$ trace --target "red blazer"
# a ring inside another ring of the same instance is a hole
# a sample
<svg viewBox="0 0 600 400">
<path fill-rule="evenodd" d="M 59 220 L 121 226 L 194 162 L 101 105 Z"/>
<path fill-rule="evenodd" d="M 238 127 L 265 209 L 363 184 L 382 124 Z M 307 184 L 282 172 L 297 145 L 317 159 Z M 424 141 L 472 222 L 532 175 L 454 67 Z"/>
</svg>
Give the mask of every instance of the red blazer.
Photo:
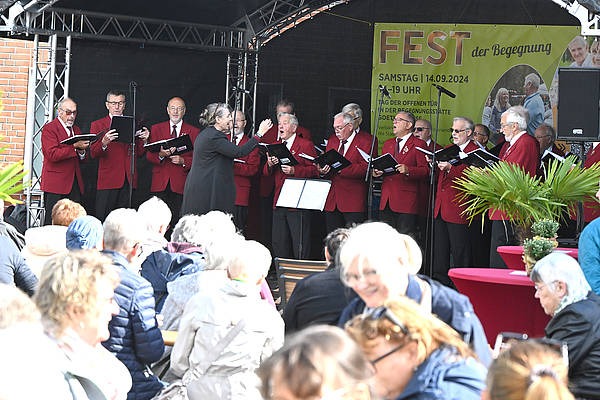
<svg viewBox="0 0 600 400">
<path fill-rule="evenodd" d="M 273 189 L 274 183 L 274 175 L 269 175 L 261 174 L 260 180 L 259 193 L 261 197 L 268 197 Z M 278 127 L 275 123 L 260 139 L 260 143 L 272 144 L 278 142 Z M 312 143 L 310 131 L 302 126 L 297 126 L 297 137 L 299 136 L 307 140 Z"/>
<path fill-rule="evenodd" d="M 316 166 L 310 161 L 302 157 L 297 156 L 297 154 L 304 153 L 310 156 L 316 157 L 316 150 L 315 150 L 312 142 L 296 136 L 290 150 L 297 160 L 298 160 L 299 164 L 295 166 L 295 170 L 294 175 L 287 175 L 282 172 L 280 166 L 275 166 L 269 169 L 268 164 L 264 164 L 263 173 L 265 175 L 272 175 L 274 178 L 274 182 L 275 186 L 273 208 L 275 208 L 282 187 L 284 182 L 287 177 L 306 178 L 316 177 L 318 173 Z"/>
<path fill-rule="evenodd" d="M 234 180 L 236 188 L 236 194 L 235 205 L 242 206 L 248 206 L 251 186 L 251 178 L 258 173 L 260 161 L 258 146 L 247 156 L 238 159 L 245 161 L 245 163 L 242 163 L 234 161 Z M 249 140 L 249 136 L 243 135 L 238 145 L 239 146 L 243 145 Z M 231 135 L 227 134 L 229 140 L 231 140 Z"/>
<path fill-rule="evenodd" d="M 584 202 L 584 222 L 590 222 L 600 216 L 600 209 L 597 202 L 593 201 Z M 584 164 L 584 168 L 588 168 L 597 163 L 600 162 L 600 145 L 597 145 L 596 147 L 590 150 L 586 156 L 586 159 Z"/>
<path fill-rule="evenodd" d="M 427 143 L 411 134 L 397 159 L 398 163 L 407 165 L 409 170 L 409 175 L 399 174 L 388 175 L 383 178 L 380 207 L 382 211 L 388 203 L 392 211 L 398 213 L 419 214 L 419 192 L 420 182 L 428 177 L 429 171 L 429 167 L 424 154 L 414 148 L 418 146 L 422 148 L 427 148 Z M 394 155 L 394 149 L 396 145 L 396 138 L 390 138 L 384 144 L 382 150 L 382 154 L 389 153 Z"/>
<path fill-rule="evenodd" d="M 372 136 L 366 132 L 360 131 L 355 135 L 345 155 L 345 156 L 352 164 L 336 174 L 329 174 L 325 179 L 331 179 L 332 183 L 324 209 L 326 211 L 334 211 L 336 207 L 340 212 L 364 212 L 366 209 L 367 185 L 365 179 L 368 164 L 360 154 L 357 149 L 358 148 L 368 154 L 370 151 Z M 339 149 L 340 141 L 334 133 L 328 140 L 326 151 L 333 149 L 337 151 Z M 377 157 L 377 145 L 375 145 L 373 157 Z"/>
<path fill-rule="evenodd" d="M 182 154 L 185 161 L 185 166 L 174 164 L 167 157 L 160 161 L 158 153 L 147 152 L 146 157 L 153 165 L 151 192 L 160 192 L 165 190 L 169 181 L 172 192 L 183 194 L 186 177 L 191 167 L 192 162 L 193 150 Z M 171 134 L 172 130 L 170 121 L 166 121 L 152 126 L 148 142 L 150 143 L 171 138 Z M 193 126 L 183 122 L 181 128 L 180 135 L 188 134 L 193 144 L 200 130 Z"/>
<path fill-rule="evenodd" d="M 91 157 L 99 159 L 99 166 L 97 184 L 97 190 L 110 189 L 117 189 L 123 187 L 126 176 L 128 181 L 132 182 L 130 174 L 130 161 L 131 159 L 128 144 L 113 141 L 108 144 L 106 151 L 102 150 L 102 141 L 101 138 L 91 145 Z M 97 133 L 110 127 L 111 119 L 109 115 L 91 123 L 90 133 Z M 136 156 L 140 157 L 144 155 L 143 141 L 137 139 L 135 148 Z M 132 185 L 135 189 L 137 185 L 137 168 L 134 175 Z"/>
<path fill-rule="evenodd" d="M 430 187 L 430 179 L 429 174 L 426 179 L 419 181 L 419 215 L 427 218 L 430 202 L 431 204 L 431 199 L 429 191 Z M 437 150 L 443 147 L 432 140 L 426 148 L 431 151 Z"/>
<path fill-rule="evenodd" d="M 515 143 L 511 145 L 507 142 L 505 144 L 500 154 L 501 161 L 505 161 L 519 165 L 525 172 L 532 176 L 535 176 L 539 162 L 539 144 L 535 138 L 525 132 Z M 506 215 L 496 210 L 490 210 L 490 220 L 506 220 L 508 219 Z"/>
<path fill-rule="evenodd" d="M 43 156 L 43 165 L 41 179 L 41 191 L 59 194 L 69 194 L 72 188 L 73 181 L 76 175 L 81 194 L 83 194 L 84 188 L 79 164 L 81 160 L 76 150 L 72 145 L 60 144 L 62 140 L 67 139 L 69 135 L 57 118 L 42 127 L 41 144 Z M 74 135 L 81 134 L 80 129 L 74 125 L 73 129 Z"/>
<path fill-rule="evenodd" d="M 450 223 L 459 224 L 467 224 L 466 217 L 461 214 L 466 207 L 460 206 L 456 198 L 461 193 L 458 189 L 454 188 L 455 185 L 454 180 L 463 176 L 463 171 L 467 168 L 466 164 L 460 163 L 451 167 L 450 171 L 441 172 L 438 168 L 438 180 L 434 216 L 437 218 L 440 213 L 443 220 Z M 463 152 L 469 152 L 480 148 L 475 143 L 470 140 Z"/>
</svg>

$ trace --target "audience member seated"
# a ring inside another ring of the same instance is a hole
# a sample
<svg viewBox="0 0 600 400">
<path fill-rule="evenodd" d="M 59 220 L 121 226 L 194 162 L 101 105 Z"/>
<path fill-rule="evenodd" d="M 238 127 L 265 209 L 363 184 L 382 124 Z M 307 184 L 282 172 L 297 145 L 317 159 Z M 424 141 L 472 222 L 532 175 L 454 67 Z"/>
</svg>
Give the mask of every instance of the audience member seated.
<svg viewBox="0 0 600 400">
<path fill-rule="evenodd" d="M 167 284 L 182 276 L 193 274 L 203 269 L 206 263 L 202 248 L 191 243 L 184 241 L 193 236 L 193 232 L 199 228 L 196 223 L 200 218 L 194 215 L 188 215 L 181 218 L 174 229 L 172 236 L 173 240 L 178 240 L 166 244 L 165 248 L 156 250 L 147 257 L 142 264 L 141 275 L 149 281 L 153 287 L 156 306 L 156 312 L 161 312 L 168 293 Z"/>
<path fill-rule="evenodd" d="M 131 386 L 131 379 L 125 366 L 100 344 L 109 337 L 108 324 L 113 315 L 117 314 L 119 309 L 114 299 L 114 289 L 119 283 L 118 273 L 109 259 L 93 250 L 66 253 L 54 258 L 45 265 L 41 275 L 39 288 L 35 295 L 34 299 L 42 316 L 42 320 L 46 333 L 55 343 L 63 356 L 55 361 L 63 365 L 63 369 L 70 373 L 65 376 L 74 394 L 84 391 L 89 398 L 97 398 L 99 390 L 106 399 L 124 399 Z"/>
<path fill-rule="evenodd" d="M 578 263 L 574 258 L 562 253 L 552 253 L 537 262 L 530 277 L 535 284 L 536 291 L 535 296 L 539 301 L 545 312 L 552 317 L 545 329 L 546 337 L 561 341 L 566 341 L 568 345 L 570 388 L 575 397 L 587 399 L 600 399 L 600 382 L 598 378 L 600 374 L 600 297 L 591 290 Z"/>
<path fill-rule="evenodd" d="M 373 368 L 360 349 L 342 330 L 336 327 L 322 325 L 310 327 L 286 338 L 285 345 L 259 366 L 258 374 L 262 382 L 262 392 L 264 399 L 326 399 L 371 400 L 371 382 L 373 375 Z"/>
<path fill-rule="evenodd" d="M 484 382 L 487 370 L 477 359 L 475 355 L 454 329 L 426 311 L 411 299 L 402 296 L 386 302 L 384 306 L 375 308 L 364 314 L 354 317 L 346 326 L 346 330 L 361 347 L 375 369 L 375 386 L 377 394 L 386 399 L 443 399 L 480 400 L 481 391 L 485 388 Z"/>
<path fill-rule="evenodd" d="M 17 287 L 32 297 L 35 290 L 38 280 L 36 276 L 31 270 L 27 262 L 11 239 L 5 236 L 0 236 L 0 283 L 12 285 Z"/>
<path fill-rule="evenodd" d="M 92 216 L 83 216 L 75 219 L 68 227 L 66 233 L 66 246 L 68 250 L 91 249 L 102 250 L 103 229 L 101 221 Z"/>
<path fill-rule="evenodd" d="M 169 224 L 171 220 L 171 211 L 166 203 L 154 195 L 153 197 L 141 204 L 138 208 L 138 213 L 145 223 L 147 231 L 146 236 L 142 241 L 142 252 L 139 259 L 143 262 L 151 254 L 155 251 L 166 248 L 168 242 L 165 235 L 169 228 Z"/>
<path fill-rule="evenodd" d="M 17 399 L 22 400 L 51 399 L 59 399 L 72 400 L 73 396 L 61 367 L 57 361 L 63 357 L 60 351 L 52 341 L 44 334 L 40 319 L 40 313 L 31 299 L 18 288 L 0 283 L 0 352 L 2 359 L 0 366 L 0 374 L 2 381 L 0 388 L 0 399 L 7 400 Z"/>
<path fill-rule="evenodd" d="M 600 295 L 600 218 L 596 218 L 585 227 L 581 233 L 579 238 L 578 245 L 579 250 L 578 255 L 578 260 L 585 277 L 591 288 L 596 294 Z"/>
<path fill-rule="evenodd" d="M 116 209 L 106 217 L 103 227 L 103 253 L 112 259 L 113 264 L 117 266 L 120 273 L 120 282 L 115 291 L 115 298 L 119 306 L 119 313 L 112 318 L 109 324 L 110 337 L 102 344 L 124 363 L 132 377 L 132 388 L 127 397 L 131 400 L 149 400 L 164 386 L 160 380 L 148 371 L 148 365 L 160 359 L 164 351 L 164 342 L 156 320 L 153 293 L 150 283 L 138 274 L 137 259 L 141 240 L 144 236 L 143 222 L 134 209 Z"/>
<path fill-rule="evenodd" d="M 0 236 L 4 236 L 10 238 L 15 244 L 20 252 L 24 248 L 25 244 L 24 231 L 22 233 L 17 230 L 9 221 L 4 220 L 3 214 L 0 212 Z M 2 200 L 0 200 L 0 209 L 4 207 L 4 204 Z"/>
<path fill-rule="evenodd" d="M 486 381 L 486 388 L 482 395 L 482 400 L 574 400 L 573 396 L 569 391 L 567 385 L 567 368 L 558 352 L 545 345 L 528 341 L 523 341 L 511 345 L 508 349 L 503 351 L 492 363 L 489 369 Z"/>
<path fill-rule="evenodd" d="M 285 322 L 286 334 L 292 332 L 303 329 L 307 326 L 315 324 L 326 324 L 335 325 L 339 319 L 341 313 L 348 303 L 345 294 L 345 288 L 340 278 L 340 273 L 336 263 L 338 249 L 348 236 L 348 229 L 338 228 L 327 235 L 324 241 L 325 245 L 325 257 L 329 265 L 326 271 L 313 274 L 303 279 L 297 283 L 284 309 L 283 318 Z"/>
<path fill-rule="evenodd" d="M 240 241 L 235 247 L 231 245 L 230 250 L 233 254 L 227 268 L 227 281 L 214 292 L 200 292 L 190 299 L 181 318 L 179 333 L 171 355 L 171 369 L 174 374 L 181 377 L 190 400 L 217 399 L 262 399 L 258 390 L 258 379 L 255 373 L 261 362 L 283 345 L 284 333 L 284 324 L 277 310 L 259 297 L 260 286 L 271 264 L 271 255 L 264 245 L 254 241 Z"/>
<path fill-rule="evenodd" d="M 178 330 L 180 317 L 188 300 L 195 294 L 201 291 L 213 291 L 227 281 L 226 270 L 232 255 L 232 250 L 239 242 L 243 241 L 243 237 L 236 233 L 236 229 L 231 216 L 220 211 L 212 211 L 201 216 L 187 215 L 181 219 L 190 219 L 186 224 L 187 229 L 182 229 L 177 236 L 173 232 L 173 239 L 190 243 L 203 249 L 206 260 L 206 264 L 202 270 L 190 275 L 184 275 L 167 284 L 168 295 L 163 306 L 162 313 L 164 317 L 163 329 L 170 330 Z M 261 297 L 266 300 L 274 306 L 274 302 L 268 285 L 263 281 L 261 288 Z"/>
<path fill-rule="evenodd" d="M 470 345 L 482 362 L 487 366 L 491 361 L 491 355 L 483 328 L 468 298 L 430 278 L 416 274 L 421 267 L 422 257 L 420 248 L 410 236 L 401 234 L 387 224 L 379 222 L 372 222 L 363 224 L 351 229 L 348 238 L 339 251 L 342 281 L 360 296 L 351 301 L 343 311 L 337 326 L 341 327 L 354 316 L 363 313 L 366 307 L 375 308 L 383 305 L 386 300 L 399 296 L 406 296 L 419 303 L 424 311 L 432 313 L 456 330 L 466 343 Z"/>
<path fill-rule="evenodd" d="M 26 245 L 21 252 L 23 256 L 27 261 L 31 269 L 34 273 L 38 277 L 45 262 L 54 256 L 66 250 L 65 238 L 67 228 L 73 220 L 81 216 L 87 215 L 86 211 L 80 204 L 66 198 L 58 201 L 52 208 L 52 225 L 28 228 L 25 234 L 25 241 Z"/>
</svg>

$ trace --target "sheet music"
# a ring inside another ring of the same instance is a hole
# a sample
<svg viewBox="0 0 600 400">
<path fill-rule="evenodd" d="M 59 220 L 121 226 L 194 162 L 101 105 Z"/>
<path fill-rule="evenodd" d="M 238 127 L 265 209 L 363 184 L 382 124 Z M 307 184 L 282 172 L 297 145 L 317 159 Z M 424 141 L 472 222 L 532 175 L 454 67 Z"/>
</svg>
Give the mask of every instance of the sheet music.
<svg viewBox="0 0 600 400">
<path fill-rule="evenodd" d="M 302 193 L 304 186 L 304 180 L 300 179 L 291 179 L 287 178 L 284 182 L 279 195 L 276 205 L 278 207 L 297 208 L 298 204 L 298 200 Z"/>
<path fill-rule="evenodd" d="M 368 164 L 369 160 L 369 154 L 365 152 L 361 149 L 358 147 L 356 147 L 359 153 Z"/>
<path fill-rule="evenodd" d="M 300 199 L 296 208 L 318 210 L 323 211 L 331 185 L 331 181 L 321 180 L 306 180 L 305 186 Z"/>
</svg>

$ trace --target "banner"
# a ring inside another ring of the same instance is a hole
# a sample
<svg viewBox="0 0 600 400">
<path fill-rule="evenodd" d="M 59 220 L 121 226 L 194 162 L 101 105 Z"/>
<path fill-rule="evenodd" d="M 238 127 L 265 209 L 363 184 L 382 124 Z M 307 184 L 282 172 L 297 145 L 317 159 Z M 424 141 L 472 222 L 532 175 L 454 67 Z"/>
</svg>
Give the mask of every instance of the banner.
<svg viewBox="0 0 600 400">
<path fill-rule="evenodd" d="M 374 37 L 371 112 L 373 131 L 375 126 L 379 101 L 378 86 L 386 86 L 392 99 L 384 98 L 378 130 L 379 144 L 392 137 L 392 121 L 399 110 L 410 111 L 419 119 L 428 119 L 432 124 L 435 135 L 438 91 L 432 84 L 440 85 L 455 94 L 455 99 L 443 94 L 440 103 L 438 143 L 444 145 L 450 143 L 450 130 L 453 117 L 464 116 L 470 118 L 476 123 L 484 122 L 493 133 L 500 131 L 499 118 L 506 107 L 514 105 L 523 105 L 526 95 L 524 85 L 526 76 L 534 72 L 540 79 L 539 91 L 544 103 L 544 122 L 555 125 L 552 108 L 557 98 L 551 99 L 552 83 L 557 84 L 555 76 L 558 66 L 577 64 L 576 59 L 590 57 L 587 44 L 583 55 L 575 50 L 570 50 L 570 42 L 580 33 L 580 26 L 534 26 L 466 24 L 419 24 L 377 23 L 375 27 Z"/>
</svg>

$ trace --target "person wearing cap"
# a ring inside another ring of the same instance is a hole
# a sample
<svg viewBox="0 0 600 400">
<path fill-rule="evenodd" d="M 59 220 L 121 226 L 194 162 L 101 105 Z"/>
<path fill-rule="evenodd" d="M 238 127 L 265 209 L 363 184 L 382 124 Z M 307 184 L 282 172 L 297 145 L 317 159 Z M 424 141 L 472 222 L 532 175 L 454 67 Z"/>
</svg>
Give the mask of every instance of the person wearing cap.
<svg viewBox="0 0 600 400">
<path fill-rule="evenodd" d="M 92 216 L 83 216 L 74 220 L 67 229 L 66 234 L 66 246 L 68 250 L 89 249 L 102 249 L 102 242 L 103 232 L 102 223 L 96 218 Z"/>
</svg>

